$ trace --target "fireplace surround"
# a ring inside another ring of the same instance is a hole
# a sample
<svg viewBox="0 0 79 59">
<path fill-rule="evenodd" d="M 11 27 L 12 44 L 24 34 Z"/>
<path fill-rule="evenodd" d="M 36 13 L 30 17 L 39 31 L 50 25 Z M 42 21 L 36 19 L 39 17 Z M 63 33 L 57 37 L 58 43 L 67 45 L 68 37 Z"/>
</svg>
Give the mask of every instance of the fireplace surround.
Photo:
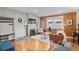
<svg viewBox="0 0 79 59">
<path fill-rule="evenodd" d="M 36 35 L 35 34 L 35 29 L 30 29 L 30 36 Z"/>
</svg>

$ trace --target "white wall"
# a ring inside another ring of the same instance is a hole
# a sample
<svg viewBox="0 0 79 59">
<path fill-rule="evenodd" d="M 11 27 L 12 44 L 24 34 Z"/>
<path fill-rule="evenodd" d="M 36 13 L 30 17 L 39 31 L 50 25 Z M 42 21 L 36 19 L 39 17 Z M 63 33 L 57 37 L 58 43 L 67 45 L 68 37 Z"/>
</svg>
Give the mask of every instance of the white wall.
<svg viewBox="0 0 79 59">
<path fill-rule="evenodd" d="M 13 26 L 8 24 L 13 24 L 11 23 L 0 23 L 0 35 L 9 34 L 13 33 Z M 5 28 L 6 28 L 6 29 L 5 30 Z M 8 31 L 7 32 L 7 30 L 8 30 Z"/>
<path fill-rule="evenodd" d="M 79 11 L 76 11 L 76 21 L 77 19 L 76 24 L 76 32 L 79 32 L 78 28 L 79 20 Z"/>
<path fill-rule="evenodd" d="M 20 36 L 25 36 L 24 27 L 24 20 L 28 19 L 26 18 L 26 14 L 18 12 L 13 10 L 8 10 L 10 9 L 3 8 L 2 11 L 2 16 L 7 17 L 13 17 L 14 19 L 14 26 L 15 38 L 22 37 Z M 22 24 L 21 22 L 20 24 L 17 20 L 18 18 L 22 18 L 23 20 Z"/>
<path fill-rule="evenodd" d="M 35 29 L 36 32 L 40 26 L 40 17 L 37 16 L 32 14 L 27 14 L 28 18 L 36 19 L 36 24 L 28 24 L 28 36 L 30 36 L 30 29 Z"/>
<path fill-rule="evenodd" d="M 2 8 L 0 8 L 0 17 L 2 13 Z"/>
<path fill-rule="evenodd" d="M 0 8 L 0 16 L 9 17 L 13 17 L 14 19 L 14 26 L 15 38 L 21 37 L 26 35 L 25 29 L 24 26 L 25 25 L 27 24 L 27 15 L 28 14 L 17 11 L 5 8 Z M 20 24 L 17 20 L 18 18 L 22 18 L 23 20 L 22 24 L 21 22 Z M 38 16 L 37 19 L 38 21 Z M 33 17 L 34 17 L 34 16 L 33 15 Z M 37 23 L 37 25 L 38 25 L 38 24 Z"/>
<path fill-rule="evenodd" d="M 31 18 L 36 19 L 36 25 L 39 29 L 40 25 L 40 17 L 37 16 L 32 14 L 28 14 L 28 18 Z"/>
</svg>

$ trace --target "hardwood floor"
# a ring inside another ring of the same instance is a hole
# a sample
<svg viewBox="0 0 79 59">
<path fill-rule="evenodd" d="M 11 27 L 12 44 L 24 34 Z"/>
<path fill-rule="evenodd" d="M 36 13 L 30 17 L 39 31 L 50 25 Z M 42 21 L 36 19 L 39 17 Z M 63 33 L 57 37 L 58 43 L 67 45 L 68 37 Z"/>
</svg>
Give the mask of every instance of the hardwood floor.
<svg viewBox="0 0 79 59">
<path fill-rule="evenodd" d="M 71 44 L 71 51 L 79 51 L 79 48 L 77 40 L 76 39 L 74 44 L 73 42 L 73 38 L 72 37 L 68 37 L 68 40 Z"/>
<path fill-rule="evenodd" d="M 30 39 L 18 41 L 14 41 L 12 42 L 16 49 L 16 51 L 47 51 L 52 50 L 51 46 L 54 47 L 54 45 L 52 45 L 46 42 L 46 40 L 38 40 L 30 38 Z"/>
<path fill-rule="evenodd" d="M 36 40 L 30 39 L 32 40 L 26 40 L 16 41 L 12 41 L 12 42 L 15 47 L 16 51 L 48 51 L 51 50 L 49 51 L 53 50 L 51 47 L 52 46 L 48 44 L 45 42 Z M 79 47 L 77 42 L 76 40 L 74 44 L 73 42 L 73 38 L 72 37 L 68 37 L 68 40 L 71 44 L 71 51 L 79 51 Z M 38 44 L 39 41 L 39 46 Z M 50 46 L 50 49 L 49 47 Z M 53 45 L 53 47 L 54 47 L 54 46 Z"/>
</svg>

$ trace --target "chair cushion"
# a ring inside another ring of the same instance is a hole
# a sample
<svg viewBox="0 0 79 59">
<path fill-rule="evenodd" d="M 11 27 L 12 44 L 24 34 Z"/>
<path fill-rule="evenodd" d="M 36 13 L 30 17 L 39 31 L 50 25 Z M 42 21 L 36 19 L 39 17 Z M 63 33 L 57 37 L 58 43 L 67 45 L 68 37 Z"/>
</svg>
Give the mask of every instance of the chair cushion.
<svg viewBox="0 0 79 59">
<path fill-rule="evenodd" d="M 58 42 L 63 40 L 63 36 L 61 35 L 49 34 L 50 40 L 52 40 L 57 43 Z"/>
</svg>

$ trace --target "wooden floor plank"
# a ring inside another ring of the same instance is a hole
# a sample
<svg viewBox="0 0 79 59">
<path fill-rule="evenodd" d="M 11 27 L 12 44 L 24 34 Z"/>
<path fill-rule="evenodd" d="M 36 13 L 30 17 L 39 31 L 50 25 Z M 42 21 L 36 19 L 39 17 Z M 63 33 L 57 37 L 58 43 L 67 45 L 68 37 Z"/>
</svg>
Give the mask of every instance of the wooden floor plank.
<svg viewBox="0 0 79 59">
<path fill-rule="evenodd" d="M 48 44 L 45 42 L 33 39 L 29 39 L 31 40 L 26 40 L 18 41 L 14 41 L 12 42 L 16 49 L 16 51 L 39 51 L 44 50 L 42 51 L 52 50 L 51 45 L 49 45 L 51 46 L 47 48 Z M 79 46 L 78 45 L 76 40 L 74 44 L 73 42 L 73 38 L 72 37 L 68 37 L 68 42 L 72 43 L 71 44 L 71 51 L 79 51 Z M 38 45 L 39 45 L 39 46 L 38 47 Z"/>
</svg>

